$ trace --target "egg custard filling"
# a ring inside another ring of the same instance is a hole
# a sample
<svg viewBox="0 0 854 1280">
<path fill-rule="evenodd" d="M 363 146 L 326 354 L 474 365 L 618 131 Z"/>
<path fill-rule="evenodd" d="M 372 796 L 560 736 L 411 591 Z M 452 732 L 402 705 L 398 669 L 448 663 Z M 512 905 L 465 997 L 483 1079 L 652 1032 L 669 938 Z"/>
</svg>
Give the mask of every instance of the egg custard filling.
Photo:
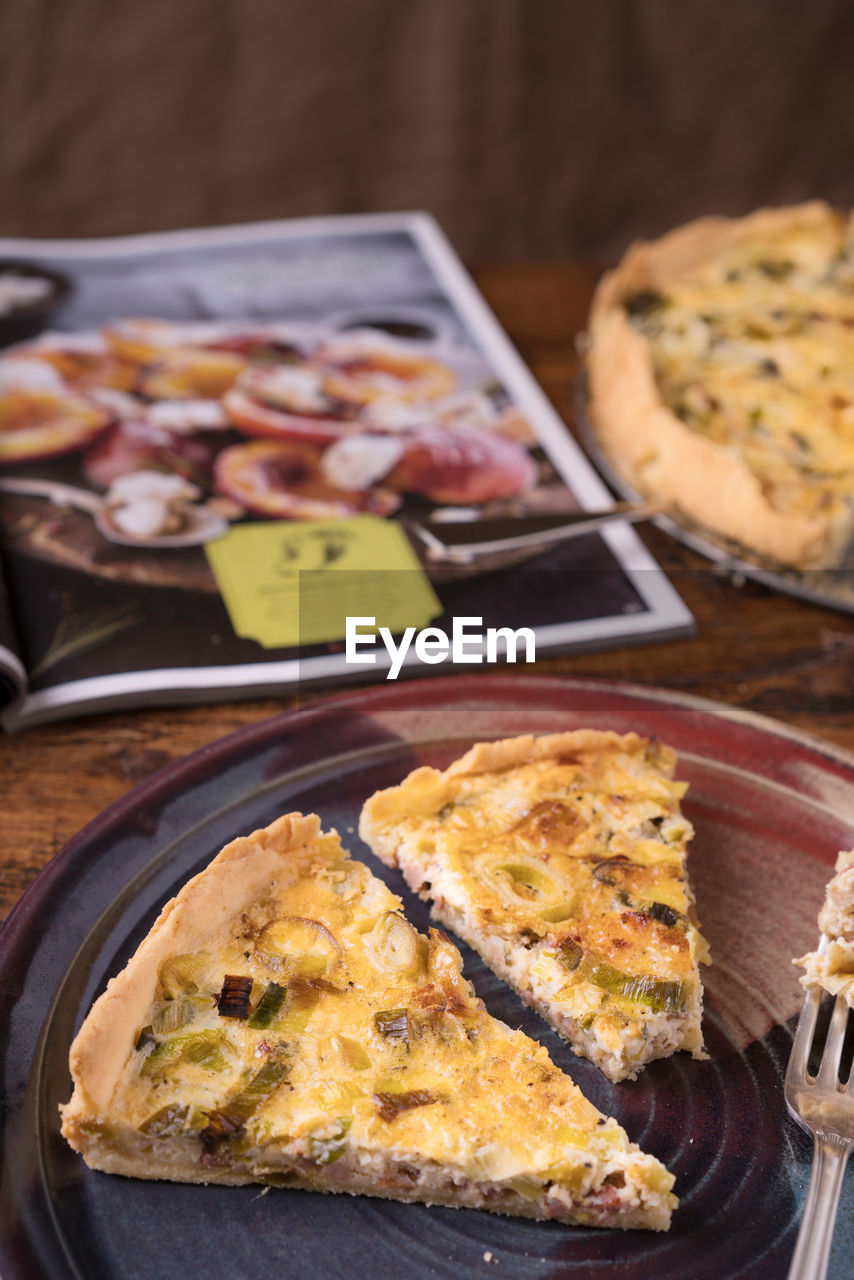
<svg viewBox="0 0 854 1280">
<path fill-rule="evenodd" d="M 389 865 L 400 867 L 409 886 L 432 903 L 432 914 L 478 951 L 484 960 L 584 1056 L 592 1060 L 614 1081 L 635 1077 L 643 1064 L 682 1049 L 702 1058 L 702 988 L 697 965 L 709 955 L 697 924 L 686 869 L 686 847 L 693 830 L 679 808 L 687 784 L 674 780 L 675 753 L 659 742 L 631 735 L 581 730 L 537 738 L 529 736 L 478 745 L 444 771 L 419 768 L 398 786 L 376 793 L 363 808 L 360 833 L 377 855 Z"/>
<path fill-rule="evenodd" d="M 403 916 L 399 899 L 361 863 L 350 860 L 335 833 L 322 834 L 318 818 L 293 814 L 230 844 L 168 904 L 128 965 L 96 1001 L 71 1048 L 73 1096 L 63 1109 L 62 1134 L 92 1168 L 133 1177 L 231 1185 L 257 1182 L 302 1189 L 356 1193 L 601 1226 L 666 1230 L 674 1204 L 672 1175 L 655 1158 L 640 1151 L 616 1122 L 600 1113 L 536 1043 L 488 1015 L 461 972 L 460 954 L 441 932 L 419 935 Z"/>
</svg>

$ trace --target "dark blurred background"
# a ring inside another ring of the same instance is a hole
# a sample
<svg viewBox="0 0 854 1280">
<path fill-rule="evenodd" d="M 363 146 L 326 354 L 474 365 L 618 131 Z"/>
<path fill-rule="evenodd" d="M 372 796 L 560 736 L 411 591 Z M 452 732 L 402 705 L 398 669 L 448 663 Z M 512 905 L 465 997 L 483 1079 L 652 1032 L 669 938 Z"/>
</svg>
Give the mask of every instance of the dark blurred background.
<svg viewBox="0 0 854 1280">
<path fill-rule="evenodd" d="M 416 208 L 432 209 L 466 258 L 614 257 L 626 243 L 707 211 L 742 212 L 762 203 L 784 203 L 818 195 L 842 205 L 854 203 L 854 4 L 849 0 L 354 0 L 0 0 L 0 235 L 85 236 L 313 214 Z"/>
</svg>

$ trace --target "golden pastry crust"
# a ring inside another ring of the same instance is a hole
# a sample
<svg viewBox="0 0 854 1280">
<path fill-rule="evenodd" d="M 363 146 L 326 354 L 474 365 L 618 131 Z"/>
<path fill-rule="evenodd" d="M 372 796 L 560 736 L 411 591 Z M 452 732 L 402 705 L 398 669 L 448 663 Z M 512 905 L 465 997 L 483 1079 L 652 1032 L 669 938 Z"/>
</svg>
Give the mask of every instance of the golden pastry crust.
<svg viewBox="0 0 854 1280">
<path fill-rule="evenodd" d="M 443 772 L 420 767 L 398 786 L 377 793 L 364 805 L 359 832 L 383 862 L 400 867 L 411 888 L 433 902 L 432 913 L 478 951 L 485 961 L 584 1055 L 591 1058 L 612 1079 L 634 1078 L 644 1063 L 682 1048 L 702 1057 L 700 962 L 708 953 L 697 927 L 685 870 L 685 846 L 692 829 L 678 808 L 685 785 L 672 780 L 677 756 L 668 746 L 633 734 L 580 730 L 537 738 L 529 736 L 476 745 Z"/>
<path fill-rule="evenodd" d="M 418 935 L 401 915 L 399 899 L 343 850 L 335 833 L 323 834 L 317 817 L 292 814 L 229 845 L 167 905 L 137 953 L 96 1002 L 71 1049 L 74 1095 L 62 1111 L 64 1136 L 94 1169 L 136 1177 L 234 1185 L 256 1181 L 297 1188 L 367 1194 L 594 1225 L 666 1229 L 674 1203 L 671 1175 L 593 1107 L 537 1044 L 489 1016 L 462 975 L 459 954 L 443 934 Z"/>
<path fill-rule="evenodd" d="M 838 563 L 851 537 L 854 422 L 846 419 L 847 375 L 843 375 L 828 415 L 827 432 L 843 434 L 845 453 L 837 474 L 824 477 L 822 468 L 834 442 L 819 439 L 819 458 L 809 447 L 817 416 L 816 399 L 826 345 L 847 351 L 854 298 L 847 278 L 828 284 L 829 267 L 847 254 L 844 218 L 821 201 L 790 208 L 762 209 L 742 219 L 702 218 L 649 243 L 636 243 L 598 285 L 591 310 L 587 359 L 591 422 L 610 462 L 627 482 L 661 506 L 773 563 L 797 567 L 828 567 Z M 629 314 L 633 299 L 664 297 L 671 319 L 646 323 Z M 775 421 L 764 442 L 762 415 L 767 405 Z M 779 388 L 791 381 L 796 394 L 779 404 Z M 804 379 L 804 351 L 813 364 L 810 377 Z M 820 331 L 821 341 L 810 350 L 811 329 Z M 788 307 L 793 333 L 783 332 Z"/>
</svg>

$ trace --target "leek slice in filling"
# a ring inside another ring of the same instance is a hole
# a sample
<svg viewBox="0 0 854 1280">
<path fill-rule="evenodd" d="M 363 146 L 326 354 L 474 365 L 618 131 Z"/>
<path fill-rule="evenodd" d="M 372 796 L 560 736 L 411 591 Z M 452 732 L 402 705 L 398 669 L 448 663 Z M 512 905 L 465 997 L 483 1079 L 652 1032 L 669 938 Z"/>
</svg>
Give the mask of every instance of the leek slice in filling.
<svg viewBox="0 0 854 1280">
<path fill-rule="evenodd" d="M 229 1063 L 226 1054 L 231 1054 L 231 1048 L 225 1034 L 219 1030 L 204 1030 L 173 1037 L 156 1045 L 142 1064 L 140 1071 L 143 1076 L 150 1077 L 160 1074 L 168 1074 L 171 1069 L 180 1063 L 191 1063 L 209 1072 L 217 1072 L 225 1069 Z"/>
<path fill-rule="evenodd" d="M 279 1043 L 272 1050 L 261 1068 L 238 1093 L 220 1107 L 209 1113 L 207 1126 L 201 1133 L 202 1142 L 209 1151 L 214 1150 L 223 1141 L 238 1134 L 243 1128 L 247 1121 L 272 1095 L 281 1086 L 289 1072 L 290 1058 L 287 1047 L 284 1043 Z"/>
<path fill-rule="evenodd" d="M 581 981 L 587 981 L 600 988 L 608 994 L 651 1009 L 655 1012 L 677 1013 L 684 1008 L 686 997 L 685 983 L 680 980 L 664 980 L 651 975 L 629 974 L 590 954 L 586 954 L 578 943 L 568 940 L 559 946 L 557 953 L 560 963 Z"/>
<path fill-rule="evenodd" d="M 250 1016 L 247 1023 L 248 1027 L 254 1029 L 267 1029 L 280 1013 L 285 1002 L 288 992 L 288 988 L 275 982 L 270 982 L 265 989 Z"/>
</svg>

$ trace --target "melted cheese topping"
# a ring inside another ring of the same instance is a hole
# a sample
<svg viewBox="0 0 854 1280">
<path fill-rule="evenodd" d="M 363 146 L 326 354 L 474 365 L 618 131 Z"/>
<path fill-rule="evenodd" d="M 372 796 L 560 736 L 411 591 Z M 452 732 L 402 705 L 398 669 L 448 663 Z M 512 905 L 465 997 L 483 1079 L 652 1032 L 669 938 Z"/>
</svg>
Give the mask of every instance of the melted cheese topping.
<svg viewBox="0 0 854 1280">
<path fill-rule="evenodd" d="M 650 288 L 622 298 L 631 319 L 649 341 L 656 379 L 664 402 L 690 430 L 738 451 L 773 506 L 827 518 L 849 506 L 854 485 L 854 242 L 841 217 L 828 210 L 826 218 L 792 226 L 761 239 L 747 232 L 724 252 Z"/>
</svg>

